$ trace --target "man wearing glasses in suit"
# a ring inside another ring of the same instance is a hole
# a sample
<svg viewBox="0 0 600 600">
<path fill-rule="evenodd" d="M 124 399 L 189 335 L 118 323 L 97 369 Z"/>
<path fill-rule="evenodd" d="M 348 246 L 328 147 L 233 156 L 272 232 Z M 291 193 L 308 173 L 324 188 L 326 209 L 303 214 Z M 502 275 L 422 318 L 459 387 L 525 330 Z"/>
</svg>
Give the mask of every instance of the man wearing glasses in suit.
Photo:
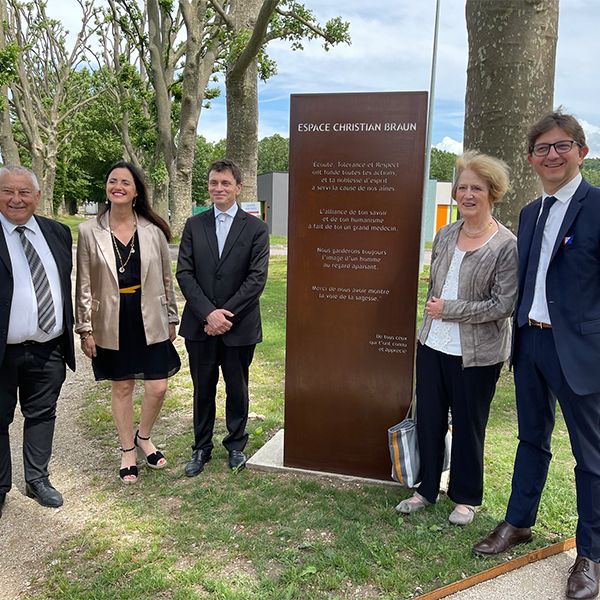
<svg viewBox="0 0 600 600">
<path fill-rule="evenodd" d="M 491 534 L 473 547 L 479 555 L 495 555 L 521 543 L 530 541 L 551 457 L 551 434 L 554 426 L 556 399 L 560 404 L 569 433 L 572 451 L 576 461 L 575 473 L 578 517 L 576 537 L 577 557 L 568 577 L 566 595 L 574 599 L 595 598 L 598 594 L 600 546 L 600 190 L 582 179 L 580 168 L 589 150 L 582 127 L 574 117 L 558 110 L 542 117 L 528 132 L 528 161 L 541 180 L 543 195 L 523 208 L 520 217 L 518 236 L 519 271 L 519 293 L 515 311 L 513 361 L 519 432 L 519 443 L 515 460 L 511 494 L 505 519 Z"/>
</svg>

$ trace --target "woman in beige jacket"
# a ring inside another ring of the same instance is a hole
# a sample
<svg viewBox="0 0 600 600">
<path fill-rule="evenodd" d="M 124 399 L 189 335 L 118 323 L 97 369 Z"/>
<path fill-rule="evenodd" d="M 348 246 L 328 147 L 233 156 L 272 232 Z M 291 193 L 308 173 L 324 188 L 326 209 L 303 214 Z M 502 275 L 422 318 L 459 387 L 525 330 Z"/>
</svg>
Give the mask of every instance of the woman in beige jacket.
<svg viewBox="0 0 600 600">
<path fill-rule="evenodd" d="M 80 224 L 77 248 L 76 322 L 75 331 L 80 335 L 83 353 L 91 359 L 96 380 L 112 380 L 112 412 L 121 445 L 122 458 L 119 476 L 124 483 L 137 482 L 136 447 L 140 448 L 149 467 L 157 469 L 166 467 L 166 459 L 150 440 L 151 432 L 162 405 L 167 386 L 167 378 L 180 370 L 180 361 L 172 342 L 176 336 L 175 328 L 178 320 L 168 244 L 170 233 L 167 223 L 155 213 L 149 205 L 147 191 L 141 175 L 131 163 L 119 162 L 110 168 L 106 178 L 107 209 L 96 218 Z M 142 401 L 139 427 L 134 436 L 133 421 L 133 392 L 136 379 L 144 380 L 144 395 Z"/>
<path fill-rule="evenodd" d="M 416 373 L 417 427 L 421 465 L 421 482 L 415 494 L 398 505 L 398 512 L 411 513 L 435 502 L 439 491 L 444 455 L 444 439 L 448 429 L 448 411 L 452 412 L 452 430 L 453 436 L 448 497 L 457 504 L 448 519 L 454 524 L 465 525 L 471 522 L 477 506 L 481 504 L 483 492 L 483 459 L 485 432 L 491 403 L 502 366 L 509 355 L 511 335 L 510 320 L 517 294 L 517 253 L 515 236 L 492 216 L 493 203 L 502 198 L 509 186 L 508 167 L 501 161 L 476 152 L 466 152 L 457 162 L 457 179 L 452 190 L 463 218 L 439 230 L 433 245 L 429 287 L 423 322 L 418 338 Z"/>
</svg>

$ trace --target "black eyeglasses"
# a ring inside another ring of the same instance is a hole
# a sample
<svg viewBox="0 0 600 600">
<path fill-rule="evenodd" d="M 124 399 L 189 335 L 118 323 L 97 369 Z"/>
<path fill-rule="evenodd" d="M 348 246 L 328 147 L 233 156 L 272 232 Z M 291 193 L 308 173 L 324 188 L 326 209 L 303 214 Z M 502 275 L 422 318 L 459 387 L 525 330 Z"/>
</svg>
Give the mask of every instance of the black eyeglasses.
<svg viewBox="0 0 600 600">
<path fill-rule="evenodd" d="M 532 154 L 538 157 L 543 157 L 547 156 L 551 148 L 554 148 L 557 154 L 565 154 L 569 152 L 573 147 L 573 145 L 582 146 L 574 140 L 563 140 L 551 144 L 547 143 L 542 143 L 534 145 L 532 149 Z"/>
</svg>

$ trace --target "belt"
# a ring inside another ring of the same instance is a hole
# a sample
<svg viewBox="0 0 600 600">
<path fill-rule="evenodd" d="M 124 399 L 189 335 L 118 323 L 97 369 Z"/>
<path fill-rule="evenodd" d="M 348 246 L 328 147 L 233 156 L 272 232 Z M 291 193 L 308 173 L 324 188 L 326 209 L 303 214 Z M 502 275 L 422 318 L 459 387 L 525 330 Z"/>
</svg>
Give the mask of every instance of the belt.
<svg viewBox="0 0 600 600">
<path fill-rule="evenodd" d="M 61 336 L 56 337 L 44 342 L 41 342 L 33 340 L 27 340 L 19 343 L 15 343 L 7 344 L 7 347 L 19 347 L 38 346 L 42 346 L 59 343 Z"/>
<path fill-rule="evenodd" d="M 123 288 L 120 288 L 119 291 L 122 294 L 134 294 L 137 290 L 141 288 L 141 284 L 136 284 L 138 285 L 135 285 Z"/>
<path fill-rule="evenodd" d="M 551 329 L 553 325 L 546 323 L 540 322 L 529 318 L 528 321 L 528 325 L 534 327 L 536 327 L 542 329 Z"/>
</svg>

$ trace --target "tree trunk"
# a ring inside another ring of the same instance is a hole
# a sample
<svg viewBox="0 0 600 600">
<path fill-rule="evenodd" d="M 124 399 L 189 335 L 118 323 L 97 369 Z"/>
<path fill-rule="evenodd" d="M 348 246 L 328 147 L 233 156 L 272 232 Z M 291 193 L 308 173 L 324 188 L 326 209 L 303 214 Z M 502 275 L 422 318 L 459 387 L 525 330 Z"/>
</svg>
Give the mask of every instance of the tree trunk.
<svg viewBox="0 0 600 600">
<path fill-rule="evenodd" d="M 257 197 L 258 114 L 257 56 L 264 39 L 264 34 L 257 37 L 255 30 L 254 35 L 247 42 L 243 52 L 227 65 L 226 81 L 227 131 L 226 148 L 227 156 L 238 164 L 242 172 L 244 186 L 239 200 L 256 201 Z M 245 31 L 251 31 L 255 29 L 257 20 L 263 4 L 268 5 L 268 13 L 272 13 L 277 3 L 266 0 L 245 0 L 232 3 L 231 22 L 235 35 L 243 35 Z M 264 21 L 262 27 L 267 27 Z"/>
<path fill-rule="evenodd" d="M 3 164 L 8 165 L 20 165 L 20 160 L 17 146 L 14 139 L 10 114 L 10 109 L 8 99 L 8 88 L 5 84 L 0 87 L 0 152 Z M 5 0 L 0 0 L 0 22 L 5 23 L 8 18 L 6 4 Z M 6 45 L 6 40 L 4 28 L 0 28 L 0 50 L 4 49 Z"/>
<path fill-rule="evenodd" d="M 2 105 L 0 105 L 0 152 L 2 156 L 2 162 L 6 165 L 20 165 L 20 159 L 17 146 L 14 139 L 10 117 L 10 112 L 8 102 L 7 86 L 2 86 L 0 89 L 0 94 L 2 98 Z"/>
<path fill-rule="evenodd" d="M 552 109 L 558 21 L 558 0 L 466 0 L 466 18 L 469 41 L 469 53 L 464 132 L 464 148 L 477 150 L 505 160 L 511 168 L 511 189 L 503 201 L 497 204 L 495 210 L 497 216 L 506 226 L 516 232 L 520 209 L 539 194 L 539 182 L 526 161 L 527 149 L 526 132 L 531 123 L 544 113 Z"/>
<path fill-rule="evenodd" d="M 153 183 L 151 190 L 151 196 L 148 200 L 155 211 L 169 224 L 169 181 L 166 177 L 165 179 Z"/>
<path fill-rule="evenodd" d="M 45 198 L 45 214 L 49 216 L 54 216 L 55 212 L 54 205 L 54 197 L 53 199 L 56 176 L 57 161 L 56 144 L 52 144 L 48 143 L 47 153 L 44 162 L 44 180 L 42 185 L 43 189 L 43 198 Z"/>
<path fill-rule="evenodd" d="M 181 7 L 186 29 L 186 56 L 182 79 L 182 97 L 177 152 L 174 165 L 174 179 L 171 183 L 172 198 L 171 226 L 174 236 L 181 236 L 185 222 L 192 213 L 192 174 L 198 123 L 205 91 L 220 47 L 216 39 L 209 43 L 207 49 L 203 47 L 203 37 L 205 29 L 207 7 L 205 2 L 196 1 L 190 4 L 182 3 Z"/>
<path fill-rule="evenodd" d="M 228 157 L 237 163 L 243 173 L 243 188 L 239 199 L 247 201 L 257 201 L 257 166 L 258 144 L 258 103 L 257 80 L 257 62 L 255 58 L 249 67 L 241 73 L 241 77 L 232 77 L 228 74 L 226 78 L 227 130 L 226 152 Z"/>
<path fill-rule="evenodd" d="M 32 170 L 36 176 L 40 187 L 40 200 L 36 212 L 37 214 L 45 216 L 50 216 L 50 212 L 48 209 L 47 195 L 45 186 L 44 175 L 44 160 L 41 154 L 42 153 L 31 151 L 32 166 Z"/>
</svg>

